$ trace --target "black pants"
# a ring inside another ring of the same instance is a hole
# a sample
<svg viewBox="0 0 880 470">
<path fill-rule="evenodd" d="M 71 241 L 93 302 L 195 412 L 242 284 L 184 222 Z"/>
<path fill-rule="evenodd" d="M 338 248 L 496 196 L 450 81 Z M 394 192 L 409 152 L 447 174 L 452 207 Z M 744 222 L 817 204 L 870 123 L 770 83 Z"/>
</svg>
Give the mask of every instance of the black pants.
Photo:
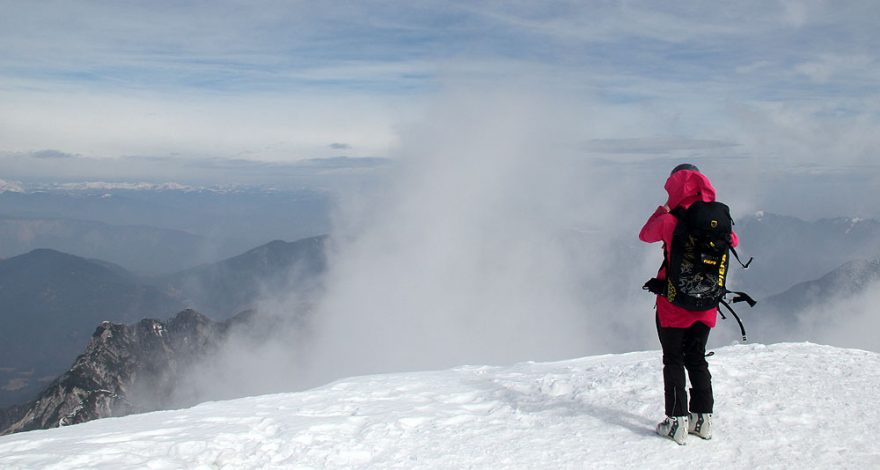
<svg viewBox="0 0 880 470">
<path fill-rule="evenodd" d="M 663 352 L 663 368 L 665 403 L 665 412 L 667 416 L 686 416 L 689 411 L 695 413 L 712 413 L 714 402 L 710 374 L 705 356 L 705 350 L 710 328 L 701 322 L 697 322 L 688 328 L 662 328 L 657 319 L 657 329 Z M 685 368 L 691 384 L 689 407 L 687 400 Z"/>
</svg>

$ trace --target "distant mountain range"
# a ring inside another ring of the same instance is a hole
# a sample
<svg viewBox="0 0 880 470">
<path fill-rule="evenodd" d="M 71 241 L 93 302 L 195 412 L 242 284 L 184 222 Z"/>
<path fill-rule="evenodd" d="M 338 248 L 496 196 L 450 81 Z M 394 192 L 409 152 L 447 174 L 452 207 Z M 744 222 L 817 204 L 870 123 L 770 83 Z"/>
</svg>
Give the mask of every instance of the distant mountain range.
<svg viewBox="0 0 880 470">
<path fill-rule="evenodd" d="M 40 248 L 48 248 L 86 258 L 99 258 L 146 273 L 164 273 L 178 271 L 234 254 L 229 246 L 222 246 L 221 242 L 179 230 L 162 229 L 148 226 L 112 225 L 100 222 L 58 218 L 28 218 L 0 216 L 0 258 L 8 258 Z"/>
<path fill-rule="evenodd" d="M 114 182 L 92 181 L 91 182 L 63 183 L 49 185 L 44 189 L 55 190 L 84 191 L 100 190 L 98 191 L 119 190 L 156 191 L 209 191 L 217 189 L 205 187 L 196 187 L 172 182 L 162 183 L 134 182 Z"/>
<path fill-rule="evenodd" d="M 314 190 L 280 191 L 240 188 L 233 190 L 206 190 L 165 185 L 161 188 L 139 189 L 144 185 L 94 183 L 70 189 L 60 186 L 40 191 L 0 191 L 0 257 L 16 256 L 37 248 L 49 248 L 84 257 L 111 261 L 137 273 L 168 274 L 244 252 L 269 240 L 296 240 L 329 232 L 330 226 L 331 196 L 327 193 Z"/>
<path fill-rule="evenodd" d="M 790 314 L 801 311 L 809 306 L 821 305 L 841 297 L 851 297 L 858 294 L 871 284 L 880 281 L 880 259 L 873 260 L 857 260 L 848 262 L 818 279 L 797 284 L 783 292 L 766 299 L 767 306 L 777 311 Z"/>
<path fill-rule="evenodd" d="M 277 296 L 297 292 L 304 293 L 316 289 L 325 268 L 324 245 L 325 237 L 315 237 L 294 242 L 275 241 L 233 258 L 167 276 L 147 279 L 137 277 L 119 266 L 98 260 L 91 260 L 47 249 L 35 250 L 27 254 L 0 261 L 0 319 L 5 327 L 0 330 L 0 406 L 18 404 L 28 399 L 69 366 L 72 358 L 82 350 L 95 326 L 104 321 L 132 323 L 144 318 L 164 318 L 185 308 L 197 307 L 217 319 L 229 318 L 238 312 L 252 308 L 262 296 Z"/>
</svg>

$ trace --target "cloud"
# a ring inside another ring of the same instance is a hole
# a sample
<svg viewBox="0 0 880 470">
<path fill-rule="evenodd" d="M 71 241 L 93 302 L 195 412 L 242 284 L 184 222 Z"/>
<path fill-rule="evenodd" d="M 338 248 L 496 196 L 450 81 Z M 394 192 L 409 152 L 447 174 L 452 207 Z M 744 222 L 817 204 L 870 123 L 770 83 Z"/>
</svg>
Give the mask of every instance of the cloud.
<svg viewBox="0 0 880 470">
<path fill-rule="evenodd" d="M 277 188 L 325 189 L 368 181 L 381 178 L 383 172 L 393 164 L 390 160 L 376 157 L 333 157 L 284 162 L 245 159 L 184 157 L 171 155 L 158 156 L 142 155 L 131 155 L 118 158 L 97 158 L 78 155 L 73 158 L 31 158 L 31 152 L 0 152 L 0 173 L 36 183 L 85 182 L 105 181 L 120 185 L 148 183 L 157 184 L 172 181 L 186 185 L 209 186 L 269 186 Z M 20 183 L 8 182 L 0 185 L 7 191 L 24 191 Z"/>
<path fill-rule="evenodd" d="M 181 2 L 158 9 L 136 4 L 97 2 L 74 6 L 58 1 L 50 8 L 39 8 L 27 3 L 8 5 L 0 38 L 6 46 L 0 55 L 5 86 L 23 89 L 94 86 L 99 89 L 206 90 L 226 92 L 291 92 L 305 88 L 374 94 L 418 94 L 434 90 L 447 62 L 480 62 L 486 70 L 506 61 L 556 68 L 558 73 L 579 75 L 586 84 L 597 78 L 605 86 L 637 78 L 695 83 L 720 79 L 754 63 L 772 64 L 774 73 L 795 63 L 809 63 L 818 55 L 872 54 L 871 40 L 877 37 L 873 22 L 879 7 L 869 2 L 847 2 L 833 7 L 823 2 L 741 2 L 720 7 L 692 1 L 660 6 L 653 2 L 543 4 L 510 1 L 502 8 L 490 2 L 420 2 L 418 9 L 403 1 L 378 4 L 325 3 L 319 8 L 305 3 L 265 2 L 258 7 L 245 7 L 234 1 L 217 1 L 208 8 L 197 2 Z M 742 83 L 742 76 L 727 83 L 749 93 L 788 85 L 777 81 Z"/>
<path fill-rule="evenodd" d="M 874 81 L 880 78 L 880 65 L 873 57 L 866 55 L 829 55 L 823 54 L 810 61 L 798 64 L 794 68 L 794 72 L 804 76 L 814 82 L 821 84 L 828 84 L 833 78 L 840 77 L 839 80 L 849 82 L 853 81 L 860 82 L 866 80 Z"/>
<path fill-rule="evenodd" d="M 386 158 L 370 157 L 361 157 L 357 158 L 345 157 L 332 157 L 328 158 L 314 159 L 305 160 L 296 164 L 296 167 L 320 168 L 325 169 L 352 169 L 375 168 L 389 165 L 392 161 Z"/>
<path fill-rule="evenodd" d="M 666 137 L 662 138 L 640 138 L 618 139 L 594 139 L 588 143 L 587 148 L 591 151 L 605 153 L 633 153 L 637 154 L 644 153 L 656 155 L 683 150 L 701 150 L 724 149 L 736 147 L 737 143 L 715 140 L 685 138 L 677 137 Z"/>
<path fill-rule="evenodd" d="M 32 158 L 45 159 L 72 159 L 80 157 L 74 154 L 67 153 L 56 150 L 47 149 L 45 150 L 41 150 L 35 151 L 30 154 Z"/>
<path fill-rule="evenodd" d="M 165 158 L 185 177 L 218 177 L 224 185 L 235 179 L 235 167 L 251 182 L 272 170 L 286 176 L 319 169 L 313 162 L 297 169 L 269 164 L 331 158 L 357 148 L 357 156 L 388 157 L 412 122 L 423 122 L 430 105 L 451 87 L 489 90 L 497 86 L 516 86 L 526 94 L 563 94 L 571 106 L 591 111 L 578 132 L 562 133 L 565 143 L 546 139 L 548 153 L 563 147 L 619 164 L 667 166 L 670 159 L 737 161 L 728 171 L 753 177 L 756 198 L 771 199 L 773 182 L 764 174 L 831 164 L 846 169 L 871 164 L 880 95 L 875 87 L 880 71 L 875 56 L 877 4 L 872 2 L 741 2 L 720 7 L 690 0 L 662 7 L 653 2 L 547 4 L 528 2 L 422 2 L 416 7 L 402 1 L 378 4 L 266 2 L 255 8 L 232 1 L 170 3 L 160 10 L 136 4 L 98 1 L 75 6 L 60 1 L 49 7 L 13 2 L 4 11 L 0 43 L 0 152 L 24 154 L 35 149 L 60 149 L 88 164 L 80 170 L 58 164 L 60 176 L 93 168 L 107 179 L 113 168 L 119 178 L 160 172 L 143 161 L 131 169 L 108 160 L 129 154 Z M 30 167 L 3 160 L 0 171 L 16 170 L 15 175 L 49 175 L 54 169 L 39 158 Z M 161 179 L 178 179 L 165 170 Z"/>
<path fill-rule="evenodd" d="M 880 319 L 876 314 L 876 305 L 880 297 L 880 282 L 874 281 L 857 292 L 834 296 L 830 299 L 823 299 L 798 311 L 794 318 L 784 323 L 780 322 L 764 321 L 757 324 L 765 328 L 761 333 L 767 341 L 807 341 L 841 347 L 856 348 L 880 352 L 880 340 L 874 332 L 880 325 Z"/>
<path fill-rule="evenodd" d="M 104 158 L 132 155 L 177 156 L 181 158 L 242 158 L 267 161 L 286 161 L 337 156 L 337 150 L 326 145 L 340 137 L 366 154 L 384 155 L 395 138 L 393 127 L 398 119 L 389 110 L 397 101 L 345 95 L 254 95 L 217 97 L 202 94 L 182 95 L 131 94 L 124 96 L 107 95 L 101 92 L 68 95 L 63 93 L 13 93 L 0 91 L 0 126 L 5 136 L 0 151 L 21 152 L 45 148 L 63 149 L 67 154 Z"/>
<path fill-rule="evenodd" d="M 636 288 L 632 292 L 643 302 L 611 298 L 611 292 L 648 274 L 635 272 L 644 265 L 637 261 L 615 272 L 608 270 L 624 253 L 608 248 L 626 232 L 636 244 L 634 225 L 643 221 L 621 219 L 643 195 L 636 175 L 616 175 L 579 158 L 575 149 L 547 153 L 545 149 L 569 138 L 583 114 L 556 96 L 526 96 L 517 86 L 510 89 L 456 89 L 437 101 L 423 120 L 406 129 L 385 186 L 342 207 L 335 223 L 333 254 L 321 301 L 314 307 L 308 330 L 313 334 L 301 343 L 301 358 L 311 381 L 318 382 L 340 376 L 380 371 L 441 367 L 464 363 L 496 363 L 569 357 L 588 353 L 642 347 L 652 340 L 651 299 Z M 633 190 L 610 205 L 604 203 L 606 195 L 624 189 Z M 647 215 L 654 206 L 646 203 L 641 211 Z M 659 260 L 649 259 L 649 273 Z"/>
<path fill-rule="evenodd" d="M 812 332 L 812 341 L 846 347 L 857 348 L 880 352 L 880 341 L 875 334 L 870 334 L 880 326 L 880 319 L 876 314 L 876 306 L 880 296 L 880 283 L 876 282 L 860 293 L 849 298 L 842 299 L 832 307 L 827 306 L 820 309 L 814 309 L 805 315 L 801 320 L 804 330 Z M 828 315 L 830 311 L 842 312 L 845 314 L 842 318 L 832 319 Z"/>
<path fill-rule="evenodd" d="M 737 74 L 748 74 L 773 67 L 773 63 L 766 60 L 761 60 L 747 64 L 738 66 L 735 69 Z"/>
</svg>

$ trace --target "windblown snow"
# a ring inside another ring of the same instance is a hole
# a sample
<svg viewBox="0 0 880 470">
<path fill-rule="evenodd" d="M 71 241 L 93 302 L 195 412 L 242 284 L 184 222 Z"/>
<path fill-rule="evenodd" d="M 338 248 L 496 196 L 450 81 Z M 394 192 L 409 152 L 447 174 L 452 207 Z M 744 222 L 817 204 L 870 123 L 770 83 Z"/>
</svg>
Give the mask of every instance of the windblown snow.
<svg viewBox="0 0 880 470">
<path fill-rule="evenodd" d="M 661 360 L 659 351 L 590 357 L 551 363 L 524 363 L 508 367 L 466 366 L 444 371 L 367 376 L 342 380 L 314 390 L 208 403 L 187 409 L 100 420 L 63 428 L 0 437 L 0 469 L 76 469 L 330 468 L 668 468 L 671 462 L 677 468 L 880 468 L 880 448 L 875 434 L 880 417 L 876 388 L 880 385 L 880 354 L 805 343 L 768 345 L 737 345 L 717 349 L 709 360 L 714 379 L 716 400 L 714 438 L 707 442 L 691 436 L 685 447 L 654 435 L 654 425 L 662 416 Z"/>
</svg>

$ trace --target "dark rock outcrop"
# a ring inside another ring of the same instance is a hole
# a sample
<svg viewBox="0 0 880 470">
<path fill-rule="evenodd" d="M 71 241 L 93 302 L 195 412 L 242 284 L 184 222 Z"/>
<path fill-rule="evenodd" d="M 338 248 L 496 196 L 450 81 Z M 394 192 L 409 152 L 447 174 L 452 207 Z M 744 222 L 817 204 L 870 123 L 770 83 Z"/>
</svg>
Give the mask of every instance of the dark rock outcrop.
<svg viewBox="0 0 880 470">
<path fill-rule="evenodd" d="M 325 245 L 327 237 L 321 236 L 290 242 L 276 241 L 260 246 L 238 256 L 164 277 L 142 279 L 118 266 L 98 260 L 82 258 L 53 250 L 41 249 L 0 262 L 0 319 L 4 327 L 0 329 L 0 407 L 23 403 L 32 399 L 66 368 L 88 342 L 95 325 L 105 320 L 115 323 L 132 323 L 146 317 L 164 316 L 188 308 L 196 309 L 218 320 L 224 320 L 239 312 L 255 308 L 260 299 L 282 299 L 294 295 L 305 302 L 319 289 L 321 277 L 326 267 Z"/>
<path fill-rule="evenodd" d="M 215 322 L 193 310 L 184 310 L 166 322 L 146 319 L 130 326 L 104 322 L 95 331 L 84 353 L 79 356 L 69 370 L 54 381 L 32 402 L 26 405 L 7 409 L 2 434 L 74 424 L 101 418 L 171 408 L 188 404 L 175 402 L 174 387 L 191 366 L 219 346 L 232 322 Z"/>
</svg>

